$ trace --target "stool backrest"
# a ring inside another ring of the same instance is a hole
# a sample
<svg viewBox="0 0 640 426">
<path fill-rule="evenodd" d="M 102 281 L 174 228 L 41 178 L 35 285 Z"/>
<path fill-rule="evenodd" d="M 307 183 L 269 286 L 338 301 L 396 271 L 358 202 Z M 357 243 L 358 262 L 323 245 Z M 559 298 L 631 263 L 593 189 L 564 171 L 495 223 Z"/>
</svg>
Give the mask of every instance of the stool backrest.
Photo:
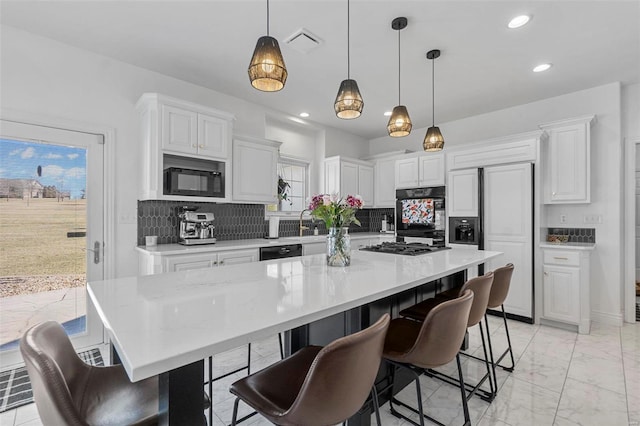
<svg viewBox="0 0 640 426">
<path fill-rule="evenodd" d="M 84 396 L 79 390 L 83 389 L 89 377 L 89 371 L 91 367 L 84 363 L 77 355 L 65 331 L 59 323 L 52 321 L 47 321 L 34 326 L 27 331 L 20 340 L 20 348 L 31 383 L 35 402 L 40 416 L 48 424 L 79 426 L 87 425 L 78 411 L 79 401 Z"/>
<path fill-rule="evenodd" d="M 403 357 L 403 362 L 415 365 L 424 368 L 435 368 L 446 364 L 453 360 L 459 351 L 464 339 L 467 328 L 468 319 L 475 296 L 471 290 L 466 290 L 457 298 L 440 303 L 431 310 L 423 322 L 419 333 L 412 348 Z"/>
<path fill-rule="evenodd" d="M 376 323 L 364 330 L 338 339 L 324 347 L 317 355 L 294 402 L 282 418 L 288 424 L 322 424 L 327 425 L 341 423 L 356 413 L 367 399 L 379 370 L 384 342 L 390 321 L 390 314 L 384 314 Z"/>
<path fill-rule="evenodd" d="M 476 277 L 469 280 L 462 286 L 460 293 L 461 295 L 466 289 L 473 291 L 474 295 L 473 303 L 469 317 L 467 328 L 475 325 L 482 320 L 486 312 L 492 287 L 493 277 L 493 272 L 489 272 L 482 276 Z"/>
<path fill-rule="evenodd" d="M 504 302 L 508 294 L 511 280 L 514 269 L 514 265 L 512 263 L 508 263 L 507 265 L 496 269 L 493 271 L 494 277 L 488 304 L 488 308 L 496 308 L 501 306 Z"/>
</svg>

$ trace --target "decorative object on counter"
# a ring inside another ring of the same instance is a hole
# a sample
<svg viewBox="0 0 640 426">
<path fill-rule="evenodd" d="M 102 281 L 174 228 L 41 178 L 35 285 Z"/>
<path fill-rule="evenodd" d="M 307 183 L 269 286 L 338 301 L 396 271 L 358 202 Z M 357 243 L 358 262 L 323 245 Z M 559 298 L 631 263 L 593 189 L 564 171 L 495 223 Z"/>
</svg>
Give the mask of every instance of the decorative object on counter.
<svg viewBox="0 0 640 426">
<path fill-rule="evenodd" d="M 398 32 L 398 105 L 394 107 L 387 126 L 389 136 L 394 137 L 401 137 L 409 135 L 411 131 L 412 125 L 406 106 L 401 105 L 400 96 L 401 79 L 400 66 L 400 33 L 407 25 L 407 18 L 403 17 L 393 19 L 391 27 Z"/>
<path fill-rule="evenodd" d="M 334 104 L 335 112 L 338 118 L 345 119 L 353 119 L 360 116 L 364 106 L 364 103 L 356 81 L 350 78 L 350 1 L 347 0 L 347 79 L 342 81 Z"/>
<path fill-rule="evenodd" d="M 360 227 L 360 222 L 356 217 L 356 211 L 363 207 L 363 203 L 362 198 L 358 195 L 349 195 L 344 198 L 339 198 L 338 194 L 321 194 L 313 196 L 309 208 L 313 217 L 322 220 L 325 224 L 329 232 L 327 236 L 327 264 L 330 266 L 349 266 L 351 257 L 350 242 L 350 237 L 348 234 L 348 228 L 349 224 L 354 223 Z"/>
<path fill-rule="evenodd" d="M 567 235 L 553 235 L 549 234 L 551 235 L 547 235 L 547 242 L 554 243 L 559 243 L 559 244 L 563 243 L 567 243 L 569 240 L 569 236 Z"/>
<path fill-rule="evenodd" d="M 284 86 L 288 75 L 282 54 L 277 40 L 269 35 L 269 0 L 267 0 L 267 35 L 259 38 L 256 45 L 248 70 L 250 80 L 253 87 L 259 90 L 269 92 L 273 92 L 281 90 Z"/>
<path fill-rule="evenodd" d="M 292 202 L 288 197 L 289 193 L 288 191 L 290 188 L 290 184 L 286 181 L 280 176 L 278 176 L 277 191 L 278 189 L 278 199 L 281 201 L 287 201 L 291 206 Z"/>
<path fill-rule="evenodd" d="M 444 146 L 444 139 L 439 127 L 435 127 L 435 87 L 434 83 L 435 63 L 435 59 L 439 57 L 441 52 L 437 49 L 429 51 L 426 55 L 427 59 L 430 59 L 432 63 L 432 126 L 428 128 L 428 129 L 423 142 L 423 149 L 428 152 L 437 151 L 441 151 Z"/>
<path fill-rule="evenodd" d="M 147 247 L 152 246 L 156 246 L 157 244 L 158 237 L 156 236 L 146 236 L 145 238 L 145 242 Z"/>
<path fill-rule="evenodd" d="M 276 216 L 270 216 L 269 219 L 269 227 L 268 238 L 273 239 L 277 239 L 279 236 L 279 231 L 280 217 Z"/>
</svg>

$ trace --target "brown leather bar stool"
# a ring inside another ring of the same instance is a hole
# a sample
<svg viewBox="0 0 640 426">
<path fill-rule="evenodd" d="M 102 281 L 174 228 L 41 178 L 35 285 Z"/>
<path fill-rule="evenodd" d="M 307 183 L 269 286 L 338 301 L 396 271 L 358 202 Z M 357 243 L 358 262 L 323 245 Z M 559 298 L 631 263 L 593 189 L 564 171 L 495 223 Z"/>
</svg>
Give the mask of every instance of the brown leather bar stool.
<svg viewBox="0 0 640 426">
<path fill-rule="evenodd" d="M 237 423 L 238 402 L 242 400 L 270 421 L 278 425 L 300 425 L 311 426 L 332 425 L 340 423 L 352 416 L 363 406 L 370 392 L 379 426 L 380 420 L 374 382 L 379 369 L 384 341 L 390 321 L 389 315 L 385 314 L 376 323 L 364 330 L 338 339 L 323 347 L 317 346 L 309 346 L 301 349 L 291 356 L 247 377 L 240 379 L 231 385 L 230 392 L 236 396 L 232 421 L 232 426 Z"/>
<path fill-rule="evenodd" d="M 55 321 L 47 321 L 34 326 L 27 330 L 20 341 L 20 348 L 32 386 L 33 394 L 38 412 L 45 424 L 75 426 L 98 425 L 156 425 L 158 420 L 158 377 L 152 377 L 135 383 L 129 380 L 122 365 L 102 367 L 88 365 L 79 358 L 62 326 Z M 203 404 L 203 411 L 210 402 L 206 397 Z"/>
<path fill-rule="evenodd" d="M 474 300 L 474 293 L 470 290 L 465 290 L 460 297 L 453 300 L 443 302 L 432 308 L 422 323 L 405 318 L 397 318 L 391 321 L 385 342 L 383 357 L 394 366 L 394 379 L 396 367 L 405 368 L 411 372 L 415 380 L 418 405 L 418 410 L 392 397 L 390 401 L 391 414 L 417 425 L 417 423 L 399 412 L 393 406 L 394 402 L 420 415 L 420 425 L 424 425 L 424 417 L 442 426 L 438 421 L 424 414 L 419 377 L 427 369 L 439 367 L 447 364 L 455 358 L 457 362 L 458 372 L 458 382 L 461 392 L 461 396 L 465 421 L 465 425 L 470 425 L 470 418 L 467 403 L 467 399 L 459 354 L 459 350 L 465 335 L 470 314 Z"/>
<path fill-rule="evenodd" d="M 486 366 L 487 372 L 476 385 L 464 384 L 468 392 L 467 398 L 470 399 L 474 394 L 478 394 L 484 400 L 491 402 L 495 397 L 496 392 L 491 367 L 491 360 L 481 320 L 485 317 L 493 281 L 493 272 L 486 273 L 488 274 L 468 280 L 459 291 L 460 294 L 468 289 L 474 292 L 474 299 L 468 321 L 467 328 L 478 325 L 480 332 L 484 354 L 484 359 L 482 359 Z M 419 321 L 423 321 L 431 310 L 448 299 L 441 296 L 425 300 L 401 311 L 401 316 Z M 453 385 L 458 385 L 458 381 L 454 378 L 433 370 L 430 370 L 425 373 L 431 377 L 435 377 Z M 490 391 L 486 391 L 480 388 L 488 378 Z"/>
</svg>

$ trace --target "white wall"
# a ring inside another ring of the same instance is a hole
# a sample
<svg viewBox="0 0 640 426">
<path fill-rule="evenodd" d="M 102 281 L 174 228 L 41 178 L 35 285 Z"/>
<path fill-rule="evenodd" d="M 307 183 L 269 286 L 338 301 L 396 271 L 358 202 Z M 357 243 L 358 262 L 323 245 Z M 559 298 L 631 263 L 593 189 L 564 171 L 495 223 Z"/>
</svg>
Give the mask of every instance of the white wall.
<svg viewBox="0 0 640 426">
<path fill-rule="evenodd" d="M 622 86 L 622 121 L 623 137 L 626 139 L 630 139 L 635 140 L 640 139 L 640 83 L 637 84 Z"/>
<path fill-rule="evenodd" d="M 592 200 L 590 204 L 577 205 L 547 206 L 546 215 L 541 218 L 541 226 L 578 227 L 596 227 L 597 248 L 592 257 L 592 313 L 595 320 L 619 323 L 622 317 L 622 285 L 623 255 L 622 248 L 623 216 L 622 142 L 622 117 L 628 118 L 625 128 L 627 132 L 637 131 L 639 91 L 636 85 L 626 88 L 625 111 L 621 111 L 621 88 L 619 83 L 612 83 L 586 90 L 446 123 L 441 123 L 440 127 L 446 140 L 445 154 L 447 147 L 463 145 L 486 139 L 540 129 L 537 125 L 557 120 L 591 114 L 597 115 L 597 121 L 591 130 L 592 156 Z M 370 141 L 370 153 L 375 154 L 402 148 L 420 151 L 426 128 L 413 130 L 409 137 L 398 139 L 383 137 Z M 599 214 L 603 216 L 603 224 L 584 224 L 584 214 Z M 560 225 L 559 218 L 561 213 L 567 215 L 568 222 Z"/>
<path fill-rule="evenodd" d="M 6 26 L 0 26 L 0 49 L 3 57 L 0 66 L 0 105 L 3 109 L 19 111 L 34 115 L 69 120 L 115 129 L 115 203 L 116 217 L 136 216 L 140 162 L 138 144 L 138 115 L 134 107 L 140 95 L 146 92 L 156 92 L 208 106 L 235 114 L 234 133 L 265 138 L 265 116 L 279 113 L 251 103 L 154 72 L 137 67 Z M 137 256 L 135 250 L 137 232 L 136 223 L 115 223 L 115 275 L 119 277 L 137 274 Z M 331 154 L 351 155 L 368 149 L 366 142 L 360 147 L 349 147 L 350 143 L 357 142 L 358 138 L 333 129 L 327 129 L 332 138 Z M 313 151 L 324 158 L 324 140 L 318 138 Z M 337 145 L 338 140 L 344 144 Z"/>
</svg>

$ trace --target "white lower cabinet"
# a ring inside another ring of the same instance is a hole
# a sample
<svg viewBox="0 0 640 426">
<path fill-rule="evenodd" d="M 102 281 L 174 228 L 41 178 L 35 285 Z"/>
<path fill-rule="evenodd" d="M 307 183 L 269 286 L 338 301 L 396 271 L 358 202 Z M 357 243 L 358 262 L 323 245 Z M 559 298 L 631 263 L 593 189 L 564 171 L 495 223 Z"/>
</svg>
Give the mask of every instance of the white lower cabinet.
<svg viewBox="0 0 640 426">
<path fill-rule="evenodd" d="M 216 251 L 187 254 L 155 255 L 144 253 L 140 253 L 139 258 L 139 274 L 143 275 L 210 268 L 218 266 L 236 264 L 256 262 L 259 260 L 259 253 L 258 249 L 241 249 L 237 250 Z"/>
<path fill-rule="evenodd" d="M 590 250 L 575 250 L 543 249 L 543 318 L 550 320 L 578 326 L 579 333 L 588 334 L 590 330 L 590 297 L 589 293 L 590 281 Z"/>
</svg>

